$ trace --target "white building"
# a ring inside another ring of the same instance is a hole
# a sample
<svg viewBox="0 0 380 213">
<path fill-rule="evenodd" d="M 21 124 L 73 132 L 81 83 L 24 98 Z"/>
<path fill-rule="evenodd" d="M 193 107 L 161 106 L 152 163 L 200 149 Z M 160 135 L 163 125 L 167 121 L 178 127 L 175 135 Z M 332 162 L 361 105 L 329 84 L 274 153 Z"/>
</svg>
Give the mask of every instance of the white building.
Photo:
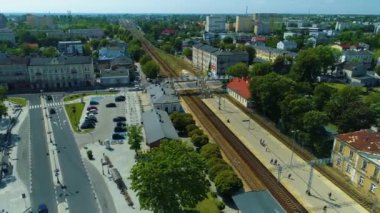
<svg viewBox="0 0 380 213">
<path fill-rule="evenodd" d="M 351 27 L 351 23 L 345 22 L 337 22 L 335 28 L 336 31 L 342 31 Z"/>
<path fill-rule="evenodd" d="M 225 16 L 210 15 L 212 16 L 207 16 L 206 19 L 205 31 L 208 32 L 224 32 L 225 30 Z"/>
<path fill-rule="evenodd" d="M 58 44 L 58 49 L 62 54 L 67 55 L 83 55 L 83 45 L 81 41 L 59 41 Z"/>
<path fill-rule="evenodd" d="M 112 60 L 109 69 L 105 69 L 101 71 L 100 82 L 102 85 L 107 86 L 124 86 L 130 84 L 130 76 L 135 70 L 135 68 L 132 60 L 128 57 L 123 57 Z"/>
<path fill-rule="evenodd" d="M 181 106 L 179 97 L 176 95 L 175 91 L 171 86 L 171 85 L 168 81 L 160 84 L 153 84 L 149 85 L 146 89 L 150 96 L 154 108 L 158 110 L 162 110 L 168 113 L 177 112 L 179 112 L 183 110 Z"/>
<path fill-rule="evenodd" d="M 237 78 L 233 78 L 227 85 L 227 90 L 228 94 L 241 104 L 246 107 L 249 107 L 251 102 L 250 103 L 251 96 L 249 88 L 249 80 L 247 79 Z"/>
<path fill-rule="evenodd" d="M 297 49 L 297 45 L 296 42 L 292 41 L 284 40 L 285 41 L 281 41 L 277 43 L 277 49 L 286 50 L 293 50 Z"/>
<path fill-rule="evenodd" d="M 92 86 L 95 82 L 95 76 L 92 58 L 88 56 L 59 56 L 61 57 L 47 58 L 41 57 L 31 58 L 28 68 L 28 71 L 31 87 L 35 89 L 50 88 L 80 87 Z"/>
</svg>

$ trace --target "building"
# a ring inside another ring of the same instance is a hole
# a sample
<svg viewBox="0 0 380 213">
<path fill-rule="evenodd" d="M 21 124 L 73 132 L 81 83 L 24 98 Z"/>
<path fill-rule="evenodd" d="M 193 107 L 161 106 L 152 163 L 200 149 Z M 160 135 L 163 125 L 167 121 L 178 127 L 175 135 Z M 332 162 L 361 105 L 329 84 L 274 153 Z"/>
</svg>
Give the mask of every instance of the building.
<svg viewBox="0 0 380 213">
<path fill-rule="evenodd" d="M 253 30 L 253 18 L 250 16 L 236 16 L 235 31 L 238 32 L 252 32 Z"/>
<path fill-rule="evenodd" d="M 105 69 L 110 69 L 111 63 L 114 59 L 121 58 L 128 56 L 127 48 L 127 44 L 125 42 L 119 41 L 110 41 L 108 45 L 105 47 L 100 48 L 99 52 L 99 56 L 97 61 L 98 63 L 98 67 L 101 72 Z"/>
<path fill-rule="evenodd" d="M 262 191 L 254 191 L 246 192 L 233 196 L 232 198 L 234 202 L 238 209 L 238 213 L 253 213 L 251 212 L 258 213 L 285 213 L 286 211 L 272 195 L 268 190 L 264 190 Z"/>
<path fill-rule="evenodd" d="M 223 75 L 227 69 L 229 67 L 236 64 L 241 62 L 248 63 L 248 53 L 244 52 L 238 52 L 224 51 L 214 47 L 207 45 L 202 44 L 198 44 L 193 46 L 193 57 L 192 61 L 193 67 L 199 70 L 206 72 L 210 71 L 215 75 Z"/>
<path fill-rule="evenodd" d="M 349 83 L 356 85 L 370 87 L 377 86 L 379 83 L 379 79 L 375 78 L 376 77 L 368 74 L 367 75 L 367 70 L 365 65 L 363 64 L 349 64 L 345 63 L 343 67 L 343 71 Z"/>
<path fill-rule="evenodd" d="M 59 52 L 63 54 L 64 55 L 83 55 L 83 45 L 81 41 L 59 41 L 58 44 L 58 48 Z"/>
<path fill-rule="evenodd" d="M 380 23 L 376 23 L 374 26 L 374 33 L 376 34 L 380 33 Z"/>
<path fill-rule="evenodd" d="M 257 35 L 267 35 L 272 33 L 273 32 L 282 28 L 283 22 L 282 18 L 278 15 L 277 14 L 263 13 L 255 13 L 257 14 L 253 14 L 254 28 L 254 33 Z"/>
<path fill-rule="evenodd" d="M 50 16 L 45 16 L 47 15 L 42 16 L 38 16 L 30 14 L 27 14 L 26 17 L 26 24 L 31 27 L 36 28 L 48 28 L 50 29 L 55 27 L 53 20 L 54 19 Z"/>
<path fill-rule="evenodd" d="M 133 60 L 130 58 L 125 56 L 123 57 L 117 58 L 112 60 L 109 69 L 105 69 L 101 71 L 100 76 L 100 81 L 101 85 L 108 86 L 125 86 L 129 84 L 130 84 L 131 79 L 131 75 L 136 69 Z"/>
<path fill-rule="evenodd" d="M 146 144 L 151 148 L 160 146 L 159 145 L 161 140 L 166 139 L 177 139 L 179 138 L 177 133 L 173 125 L 167 112 L 166 112 L 162 110 L 152 109 L 152 110 L 144 112 L 142 115 L 142 120 L 144 127 L 145 134 L 146 140 Z"/>
<path fill-rule="evenodd" d="M 3 28 L 5 28 L 7 23 L 7 19 L 5 15 L 4 14 L 0 14 L 0 29 Z"/>
<path fill-rule="evenodd" d="M 297 43 L 293 41 L 283 40 L 285 41 L 281 41 L 277 43 L 277 49 L 284 50 L 288 50 L 288 51 L 297 49 Z"/>
<path fill-rule="evenodd" d="M 182 111 L 182 109 L 179 98 L 176 94 L 170 83 L 167 81 L 160 84 L 152 84 L 145 88 L 150 95 L 151 99 L 151 103 L 152 103 L 154 108 L 158 110 L 163 110 L 169 113 Z"/>
<path fill-rule="evenodd" d="M 290 37 L 293 37 L 298 36 L 301 34 L 297 32 L 284 32 L 283 37 L 284 40 L 286 40 Z"/>
<path fill-rule="evenodd" d="M 351 23 L 345 22 L 336 22 L 335 29 L 337 31 L 342 31 L 346 29 L 349 29 L 351 27 Z"/>
<path fill-rule="evenodd" d="M 295 58 L 297 54 L 296 53 L 278 49 L 264 46 L 252 46 L 256 51 L 256 58 L 264 61 L 268 61 L 272 62 L 279 56 L 288 56 L 294 58 Z"/>
<path fill-rule="evenodd" d="M 104 35 L 104 31 L 101 29 L 93 28 L 95 29 L 69 29 L 69 31 L 68 32 L 70 36 L 75 37 L 92 38 L 96 38 L 98 39 L 103 37 Z"/>
<path fill-rule="evenodd" d="M 22 57 L 18 56 L 10 56 L 3 53 L 0 53 L 0 85 L 4 86 L 10 90 L 15 89 L 29 88 L 29 82 L 28 71 L 27 67 L 29 59 L 27 58 Z"/>
<path fill-rule="evenodd" d="M 345 62 L 351 64 L 356 64 L 363 63 L 366 68 L 367 69 L 371 67 L 372 59 L 373 57 L 371 52 L 367 50 L 353 50 L 349 49 L 351 50 L 345 50 L 342 52 L 341 61 L 341 62 Z"/>
<path fill-rule="evenodd" d="M 355 187 L 356 187 L 366 195 L 370 196 L 373 195 L 377 198 L 380 198 L 379 182 L 380 160 L 380 133 L 372 130 L 362 130 L 358 131 L 337 135 L 334 142 L 331 158 L 332 166 L 343 173 L 344 175 L 348 177 Z"/>
<path fill-rule="evenodd" d="M 0 29 L 0 41 L 15 43 L 15 34 L 10 30 L 6 28 L 2 29 Z"/>
<path fill-rule="evenodd" d="M 246 107 L 250 107 L 251 106 L 250 102 L 251 96 L 249 88 L 249 81 L 248 79 L 238 78 L 233 78 L 227 85 L 227 93 L 237 101 Z"/>
<path fill-rule="evenodd" d="M 41 57 L 31 58 L 28 68 L 28 72 L 30 84 L 33 89 L 61 88 L 74 87 L 80 87 L 93 86 L 95 82 L 95 76 L 92 58 L 89 56 L 62 56 L 58 57 L 50 58 Z"/>
<path fill-rule="evenodd" d="M 214 32 L 216 33 L 221 32 L 225 32 L 225 23 L 226 21 L 225 16 L 213 15 L 209 15 L 211 16 L 207 16 L 206 19 L 205 31 L 208 32 Z"/>
</svg>

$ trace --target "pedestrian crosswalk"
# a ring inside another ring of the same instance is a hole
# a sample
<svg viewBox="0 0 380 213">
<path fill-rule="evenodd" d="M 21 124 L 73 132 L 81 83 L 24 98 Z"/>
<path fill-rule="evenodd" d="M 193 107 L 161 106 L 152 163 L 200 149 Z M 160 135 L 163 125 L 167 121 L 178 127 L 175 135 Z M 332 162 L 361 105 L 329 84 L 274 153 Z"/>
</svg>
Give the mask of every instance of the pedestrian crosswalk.
<svg viewBox="0 0 380 213">
<path fill-rule="evenodd" d="M 53 102 L 55 103 L 50 103 L 46 104 L 46 107 L 54 107 L 63 106 L 64 104 L 64 102 Z M 38 109 L 42 107 L 42 105 L 40 104 L 38 105 L 31 105 L 30 104 L 29 109 Z"/>
</svg>

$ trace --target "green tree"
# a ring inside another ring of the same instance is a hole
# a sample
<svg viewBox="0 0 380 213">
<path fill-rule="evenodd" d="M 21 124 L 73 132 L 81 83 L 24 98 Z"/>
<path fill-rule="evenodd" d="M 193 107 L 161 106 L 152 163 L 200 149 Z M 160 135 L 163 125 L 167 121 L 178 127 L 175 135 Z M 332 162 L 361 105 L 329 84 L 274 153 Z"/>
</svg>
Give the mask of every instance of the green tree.
<svg viewBox="0 0 380 213">
<path fill-rule="evenodd" d="M 248 68 L 246 64 L 241 62 L 242 63 L 238 63 L 228 68 L 226 74 L 236 77 L 247 77 L 249 73 Z"/>
<path fill-rule="evenodd" d="M 345 109 L 347 104 L 349 103 L 353 103 L 360 102 L 360 95 L 361 91 L 360 89 L 356 87 L 346 86 L 341 90 L 333 94 L 329 102 L 327 102 L 326 107 L 325 105 L 324 110 L 330 118 L 333 121 L 337 120 L 338 117 L 342 114 Z"/>
<path fill-rule="evenodd" d="M 269 62 L 266 62 L 262 63 L 257 63 L 253 65 L 250 71 L 250 75 L 253 76 L 262 76 L 268 74 L 273 71 L 272 68 L 272 64 Z"/>
<path fill-rule="evenodd" d="M 91 56 L 92 55 L 92 51 L 91 46 L 89 43 L 86 43 L 86 45 L 85 43 L 83 47 L 84 55 Z"/>
<path fill-rule="evenodd" d="M 247 46 L 245 46 L 245 49 L 248 54 L 249 58 L 248 59 L 248 63 L 251 64 L 253 63 L 253 61 L 256 57 L 256 51 L 253 47 Z"/>
<path fill-rule="evenodd" d="M 362 129 L 366 129 L 376 122 L 375 115 L 373 111 L 366 105 L 362 102 L 361 101 L 357 101 L 357 102 L 346 103 L 346 105 L 344 109 L 341 113 L 337 118 L 336 122 L 338 129 L 339 132 L 342 133 L 356 131 Z"/>
<path fill-rule="evenodd" d="M 185 127 L 187 134 L 190 132 L 191 132 L 196 129 L 198 129 L 198 127 L 194 124 L 190 124 Z"/>
<path fill-rule="evenodd" d="M 130 146 L 131 149 L 135 150 L 136 155 L 141 148 L 141 144 L 143 140 L 142 131 L 142 127 L 140 126 L 133 125 L 128 128 L 128 142 Z"/>
<path fill-rule="evenodd" d="M 4 116 L 8 115 L 7 114 L 7 108 L 2 101 L 1 103 L 0 101 L 0 119 Z"/>
<path fill-rule="evenodd" d="M 144 51 L 141 49 L 139 45 L 134 44 L 134 45 L 128 47 L 128 51 L 133 59 L 136 61 L 139 61 L 142 56 L 143 54 L 144 56 Z"/>
<path fill-rule="evenodd" d="M 177 112 L 173 112 L 170 116 L 172 122 L 176 130 L 177 130 L 181 133 L 185 135 L 189 132 L 186 132 L 186 127 L 191 124 L 195 124 L 195 122 L 192 117 L 191 114 Z"/>
<path fill-rule="evenodd" d="M 293 63 L 293 58 L 288 56 L 278 56 L 274 61 L 272 66 L 274 71 L 279 74 L 288 74 L 290 71 L 291 67 Z"/>
<path fill-rule="evenodd" d="M 209 139 L 208 136 L 203 134 L 201 135 L 200 135 L 195 134 L 191 136 L 191 140 L 195 147 L 200 148 L 205 145 L 209 143 Z"/>
<path fill-rule="evenodd" d="M 55 57 L 59 55 L 57 54 L 59 54 L 57 49 L 54 47 L 46 47 L 48 48 L 43 48 L 42 53 L 43 56 L 48 57 Z"/>
<path fill-rule="evenodd" d="M 142 66 L 142 70 L 146 76 L 148 78 L 153 79 L 157 78 L 160 71 L 160 66 L 158 65 L 153 61 L 150 61 L 148 62 Z"/>
<path fill-rule="evenodd" d="M 221 158 L 221 154 L 219 146 L 215 144 L 210 143 L 203 146 L 200 151 L 200 155 L 205 159 L 217 158 Z"/>
<path fill-rule="evenodd" d="M 223 41 L 224 44 L 232 44 L 233 42 L 233 38 L 228 36 L 227 36 L 225 37 L 224 37 L 222 41 Z"/>
<path fill-rule="evenodd" d="M 323 110 L 323 108 L 328 102 L 332 96 L 336 91 L 335 89 L 325 84 L 319 84 L 314 88 L 313 97 L 314 104 L 317 110 Z"/>
<path fill-rule="evenodd" d="M 152 58 L 148 55 L 146 54 L 144 55 L 140 58 L 139 63 L 142 65 L 144 65 L 148 62 L 152 60 Z"/>
<path fill-rule="evenodd" d="M 242 182 L 238 176 L 231 170 L 225 170 L 220 172 L 219 172 L 215 179 L 215 185 L 217 190 L 222 196 L 227 197 L 231 197 L 241 189 L 243 185 Z"/>
<path fill-rule="evenodd" d="M 227 163 L 223 162 L 224 163 L 219 163 L 212 166 L 208 171 L 208 173 L 210 180 L 214 181 L 217 175 L 221 172 L 227 170 L 232 170 L 232 169 Z"/>
<path fill-rule="evenodd" d="M 183 51 L 183 55 L 188 58 L 192 58 L 192 49 L 190 48 L 185 48 Z"/>
<path fill-rule="evenodd" d="M 339 51 L 329 46 L 319 46 L 314 49 L 318 55 L 318 57 L 320 62 L 321 68 L 323 73 L 326 74 L 328 70 L 332 68 L 337 61 L 340 55 Z"/>
<path fill-rule="evenodd" d="M 225 162 L 222 158 L 218 157 L 214 157 L 206 159 L 205 158 L 207 168 L 210 169 L 215 165 L 220 164 L 224 164 Z"/>
<path fill-rule="evenodd" d="M 331 145 L 329 146 L 326 145 L 326 137 L 327 135 L 324 126 L 328 124 L 329 119 L 327 115 L 324 113 L 319 111 L 311 110 L 313 111 L 306 112 L 303 116 L 303 122 L 302 131 L 304 132 L 303 136 L 304 136 L 303 140 L 305 140 L 313 149 L 319 156 L 323 156 L 324 157 L 330 153 L 331 149 Z"/>
<path fill-rule="evenodd" d="M 159 213 L 165 212 L 172 213 L 182 212 L 184 208 L 191 208 L 195 207 L 197 203 L 207 197 L 208 187 L 208 182 L 205 175 L 205 167 L 204 163 L 195 151 L 184 143 L 179 141 L 163 141 L 159 148 L 152 149 L 142 155 L 139 161 L 133 167 L 131 171 L 132 189 L 137 191 L 141 208 Z"/>
<path fill-rule="evenodd" d="M 281 119 L 284 126 L 286 130 L 292 130 L 299 129 L 303 127 L 303 114 L 313 109 L 313 103 L 311 99 L 312 98 L 304 97 L 299 97 L 296 95 L 291 94 L 291 95 L 286 96 L 286 98 L 282 101 L 281 106 Z"/>
<path fill-rule="evenodd" d="M 314 49 L 306 49 L 300 51 L 295 59 L 295 62 L 292 67 L 290 73 L 294 80 L 299 81 L 313 82 L 316 80 L 317 76 L 321 74 L 321 67 L 322 65 L 318 55 Z"/>
</svg>

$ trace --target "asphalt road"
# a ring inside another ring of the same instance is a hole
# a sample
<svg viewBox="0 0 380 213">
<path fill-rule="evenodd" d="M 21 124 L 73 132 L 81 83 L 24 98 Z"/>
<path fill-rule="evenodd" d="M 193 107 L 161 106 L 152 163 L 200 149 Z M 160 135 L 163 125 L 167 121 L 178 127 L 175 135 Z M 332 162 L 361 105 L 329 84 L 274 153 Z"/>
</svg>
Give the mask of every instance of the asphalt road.
<svg viewBox="0 0 380 213">
<path fill-rule="evenodd" d="M 30 133 L 31 141 L 31 151 L 32 169 L 31 167 L 32 188 L 31 199 L 33 212 L 37 212 L 38 205 L 42 203 L 46 204 L 50 212 L 54 213 L 58 212 L 57 209 L 57 204 L 50 162 L 48 154 L 48 150 L 47 139 L 45 133 L 45 129 L 44 125 L 42 109 L 38 108 L 36 109 L 30 109 L 30 123 L 31 129 Z M 41 104 L 40 97 L 38 93 L 33 95 L 27 95 L 24 97 L 28 98 L 30 105 L 37 105 Z"/>
<path fill-rule="evenodd" d="M 52 115 L 51 122 L 52 120 L 52 130 L 54 134 L 54 139 L 56 144 L 60 166 L 63 178 L 64 185 L 66 186 L 67 198 L 70 213 L 75 213 L 92 212 L 90 213 L 100 212 L 87 174 L 81 158 L 79 150 L 67 119 L 62 106 L 54 108 L 56 109 L 56 114 Z M 60 97 L 53 96 L 54 101 L 58 101 Z"/>
</svg>

